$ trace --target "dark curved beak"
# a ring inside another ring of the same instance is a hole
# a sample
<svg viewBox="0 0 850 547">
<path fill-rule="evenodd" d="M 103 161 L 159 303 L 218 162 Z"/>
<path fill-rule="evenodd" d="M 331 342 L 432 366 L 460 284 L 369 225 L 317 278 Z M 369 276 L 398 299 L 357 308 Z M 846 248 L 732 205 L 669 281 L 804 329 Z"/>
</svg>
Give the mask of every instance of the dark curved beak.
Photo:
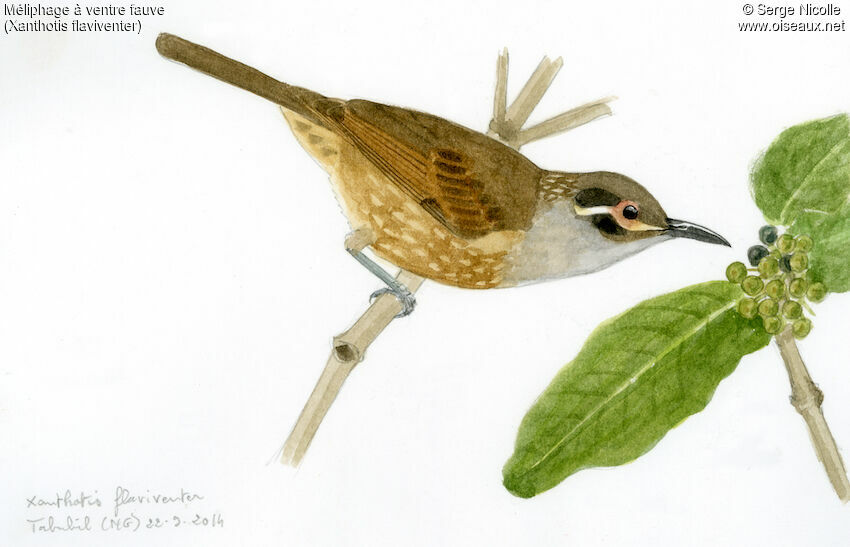
<svg viewBox="0 0 850 547">
<path fill-rule="evenodd" d="M 728 241 L 717 233 L 705 227 L 686 221 L 668 218 L 667 223 L 668 227 L 666 233 L 672 237 L 681 237 L 688 238 L 708 243 L 723 245 L 731 247 Z"/>
</svg>

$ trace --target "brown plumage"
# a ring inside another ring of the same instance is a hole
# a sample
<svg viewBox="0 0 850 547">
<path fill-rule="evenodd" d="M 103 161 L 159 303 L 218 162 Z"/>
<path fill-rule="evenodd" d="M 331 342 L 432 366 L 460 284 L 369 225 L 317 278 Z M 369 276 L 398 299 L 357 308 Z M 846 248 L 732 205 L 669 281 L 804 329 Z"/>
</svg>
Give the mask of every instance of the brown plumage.
<svg viewBox="0 0 850 547">
<path fill-rule="evenodd" d="M 575 174 L 543 170 L 504 143 L 447 120 L 418 111 L 361 100 L 336 100 L 303 88 L 288 85 L 214 51 L 171 35 L 161 34 L 156 43 L 161 54 L 279 104 L 301 145 L 329 172 L 339 200 L 353 229 L 372 233 L 371 246 L 379 256 L 418 275 L 460 287 L 475 288 L 501 287 L 594 271 L 642 249 L 669 230 L 663 209 L 642 186 L 622 175 L 606 172 Z M 626 206 L 640 208 L 640 219 L 622 216 Z M 572 200 L 583 190 L 589 190 L 580 208 Z"/>
</svg>

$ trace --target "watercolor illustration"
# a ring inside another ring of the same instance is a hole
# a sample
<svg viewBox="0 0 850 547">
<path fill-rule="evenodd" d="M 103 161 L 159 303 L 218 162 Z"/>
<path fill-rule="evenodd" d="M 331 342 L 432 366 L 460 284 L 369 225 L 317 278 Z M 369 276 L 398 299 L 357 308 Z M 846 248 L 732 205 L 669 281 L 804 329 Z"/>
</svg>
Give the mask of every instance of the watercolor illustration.
<svg viewBox="0 0 850 547">
<path fill-rule="evenodd" d="M 679 238 L 729 246 L 721 235 L 696 223 L 671 218 L 648 190 L 627 176 L 611 172 L 566 172 L 541 169 L 517 151 L 526 143 L 577 127 L 609 113 L 608 98 L 584 105 L 529 128 L 523 127 L 562 65 L 545 57 L 510 107 L 506 98 L 508 59 L 506 50 L 498 59 L 493 117 L 486 135 L 419 111 L 360 100 L 337 100 L 284 83 L 207 48 L 165 33 L 155 43 L 161 55 L 251 92 L 279 105 L 298 142 L 330 174 L 333 190 L 351 226 L 344 248 L 387 286 L 372 294 L 372 305 L 350 329 L 335 337 L 329 361 L 282 451 L 282 462 L 298 465 L 347 376 L 363 358 L 366 349 L 394 318 L 409 315 L 415 308 L 414 294 L 425 278 L 460 288 L 481 289 L 512 287 L 596 272 L 662 241 Z M 564 367 L 533 405 L 520 426 L 514 453 L 503 469 L 505 487 L 516 496 L 531 497 L 549 489 L 583 468 L 626 464 L 648 451 L 670 430 L 706 406 L 720 381 L 733 371 L 743 356 L 767 346 L 773 336 L 781 352 L 792 386 L 792 403 L 805 419 L 818 455 L 840 499 L 850 500 L 850 488 L 839 452 L 820 409 L 823 395 L 810 378 L 795 343 L 812 329 L 810 303 L 850 288 L 850 124 L 844 115 L 799 125 L 784 132 L 758 160 L 751 173 L 753 198 L 769 224 L 759 230 L 760 243 L 747 251 L 750 267 L 738 261 L 728 267 L 725 281 L 710 281 L 648 300 L 597 327 L 575 359 Z M 364 253 L 366 249 L 402 270 L 395 277 Z"/>
<path fill-rule="evenodd" d="M 487 135 L 426 113 L 362 100 L 342 101 L 284 83 L 207 48 L 169 34 L 161 34 L 155 44 L 162 55 L 277 103 L 299 142 L 330 175 L 333 188 L 353 230 L 345 240 L 345 250 L 388 286 L 372 294 L 373 299 L 388 293 L 402 306 L 395 316 L 409 315 L 416 306 L 413 294 L 424 278 L 467 289 L 504 288 L 595 272 L 664 240 L 684 238 L 729 246 L 728 242 L 716 232 L 691 222 L 670 218 L 649 191 L 627 176 L 610 172 L 576 173 L 542 170 L 517 151 L 523 144 L 567 130 L 610 113 L 606 98 L 577 108 L 524 130 L 523 126 L 562 64 L 545 58 L 510 108 L 506 105 L 507 52 L 499 58 L 493 120 Z M 361 323 L 337 338 L 335 353 L 284 450 L 284 459 L 297 464 L 340 385 L 366 349 L 363 341 L 351 342 L 352 334 L 363 331 L 377 335 L 391 316 Z M 368 247 L 381 258 L 403 269 L 397 279 L 362 252 Z"/>
<path fill-rule="evenodd" d="M 299 142 L 331 176 L 334 190 L 353 229 L 345 248 L 388 285 L 388 289 L 403 303 L 403 315 L 411 313 L 415 302 L 410 292 L 360 252 L 368 246 L 380 257 L 405 270 L 448 285 L 477 289 L 510 287 L 597 271 L 663 240 L 680 237 L 727 245 L 726 241 L 711 230 L 689 222 L 668 218 L 662 207 L 645 188 L 624 175 L 608 172 L 574 173 L 542 170 L 504 142 L 437 117 L 412 110 L 360 100 L 344 101 L 285 84 L 208 49 L 171 35 L 161 35 L 156 43 L 161 54 L 278 103 Z M 514 143 L 529 142 L 534 136 L 527 133 Z M 514 125 L 520 125 L 520 119 L 510 118 Z M 591 109 L 602 101 L 583 108 Z"/>
</svg>

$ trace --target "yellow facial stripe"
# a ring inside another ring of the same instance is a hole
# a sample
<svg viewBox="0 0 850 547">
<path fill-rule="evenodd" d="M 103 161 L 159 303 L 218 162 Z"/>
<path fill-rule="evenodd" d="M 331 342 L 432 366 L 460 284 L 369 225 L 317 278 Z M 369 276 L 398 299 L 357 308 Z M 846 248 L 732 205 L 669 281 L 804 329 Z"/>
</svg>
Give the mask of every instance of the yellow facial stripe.
<svg viewBox="0 0 850 547">
<path fill-rule="evenodd" d="M 614 214 L 616 207 L 606 206 L 597 206 L 585 208 L 578 205 L 574 205 L 575 210 L 577 215 L 583 216 L 587 216 L 599 214 L 606 214 L 611 215 L 620 226 L 625 229 L 631 231 L 661 231 L 667 228 L 647 224 L 637 220 L 630 220 L 622 218 L 620 214 Z"/>
<path fill-rule="evenodd" d="M 587 208 L 581 207 L 578 205 L 574 205 L 576 214 L 583 216 L 588 216 L 596 214 L 611 214 L 613 207 L 607 206 L 596 206 Z"/>
<path fill-rule="evenodd" d="M 638 221 L 630 221 L 630 225 L 623 227 L 631 231 L 658 231 L 665 230 L 665 228 L 646 224 L 642 222 Z"/>
</svg>

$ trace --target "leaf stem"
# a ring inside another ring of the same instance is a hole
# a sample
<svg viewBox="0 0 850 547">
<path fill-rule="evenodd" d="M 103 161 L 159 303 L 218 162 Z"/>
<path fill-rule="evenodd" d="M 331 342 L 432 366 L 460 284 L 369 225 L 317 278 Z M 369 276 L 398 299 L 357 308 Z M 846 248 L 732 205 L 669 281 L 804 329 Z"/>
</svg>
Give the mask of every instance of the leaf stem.
<svg viewBox="0 0 850 547">
<path fill-rule="evenodd" d="M 791 403 L 804 419 L 809 429 L 812 442 L 819 460 L 823 463 L 831 484 L 842 502 L 850 501 L 850 486 L 842 459 L 821 408 L 823 394 L 812 380 L 797 347 L 790 324 L 786 329 L 774 336 L 787 370 L 792 391 L 790 399 Z"/>
</svg>

